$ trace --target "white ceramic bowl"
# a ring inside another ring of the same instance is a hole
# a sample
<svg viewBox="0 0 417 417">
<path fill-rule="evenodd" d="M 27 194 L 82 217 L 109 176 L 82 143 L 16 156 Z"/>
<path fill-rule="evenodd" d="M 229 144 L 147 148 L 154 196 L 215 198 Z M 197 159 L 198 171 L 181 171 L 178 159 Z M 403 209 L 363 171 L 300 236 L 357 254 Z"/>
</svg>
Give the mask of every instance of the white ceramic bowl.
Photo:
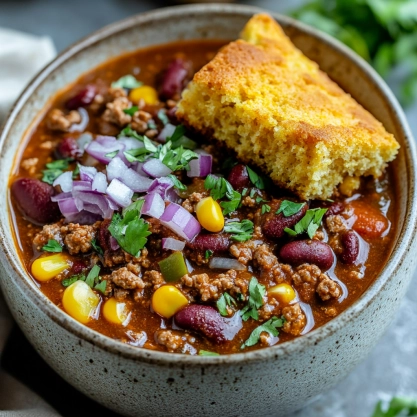
<svg viewBox="0 0 417 417">
<path fill-rule="evenodd" d="M 398 182 L 399 214 L 395 247 L 389 260 L 374 283 L 358 301 L 328 324 L 294 341 L 258 351 L 215 357 L 190 356 L 145 350 L 122 344 L 85 327 L 62 312 L 41 293 L 26 272 L 16 252 L 8 201 L 8 179 L 25 132 L 42 111 L 51 96 L 94 66 L 125 51 L 181 39 L 208 38 L 235 39 L 247 20 L 260 9 L 236 5 L 201 5 L 164 9 L 142 14 L 111 25 L 70 47 L 39 73 L 18 100 L 5 125 L 0 142 L 0 174 L 3 180 L 0 184 L 0 259 L 1 287 L 14 317 L 30 341 L 45 360 L 65 379 L 84 393 L 108 407 L 125 415 L 179 416 L 228 415 L 283 415 L 304 405 L 312 398 L 335 384 L 368 354 L 392 320 L 409 282 L 416 262 L 416 156 L 414 143 L 402 110 L 386 85 L 370 66 L 337 41 L 286 17 L 274 15 L 297 46 L 379 119 L 401 144 L 401 150 L 394 164 Z"/>
</svg>

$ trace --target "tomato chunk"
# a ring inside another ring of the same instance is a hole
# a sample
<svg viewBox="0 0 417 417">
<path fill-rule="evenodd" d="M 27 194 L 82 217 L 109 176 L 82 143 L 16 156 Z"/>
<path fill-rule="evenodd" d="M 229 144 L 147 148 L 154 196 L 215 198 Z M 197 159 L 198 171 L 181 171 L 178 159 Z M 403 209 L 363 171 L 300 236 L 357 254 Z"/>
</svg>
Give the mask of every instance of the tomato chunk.
<svg viewBox="0 0 417 417">
<path fill-rule="evenodd" d="M 352 227 L 353 229 L 363 237 L 374 238 L 380 237 L 389 227 L 389 221 L 380 211 L 375 208 L 364 202 L 358 201 L 354 201 L 350 203 L 350 205 L 356 218 Z"/>
</svg>

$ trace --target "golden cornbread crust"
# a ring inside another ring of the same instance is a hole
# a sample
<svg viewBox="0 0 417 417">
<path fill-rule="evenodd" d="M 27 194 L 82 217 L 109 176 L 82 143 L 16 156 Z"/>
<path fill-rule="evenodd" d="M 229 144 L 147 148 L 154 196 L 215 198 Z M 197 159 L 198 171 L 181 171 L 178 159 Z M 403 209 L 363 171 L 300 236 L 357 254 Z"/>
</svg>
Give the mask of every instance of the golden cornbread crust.
<svg viewBox="0 0 417 417">
<path fill-rule="evenodd" d="M 346 93 L 291 43 L 275 20 L 264 13 L 254 16 L 246 25 L 240 39 L 225 46 L 212 61 L 195 74 L 193 80 L 184 91 L 178 106 L 177 116 L 183 123 L 205 135 L 211 135 L 235 151 L 243 162 L 255 164 L 278 185 L 289 189 L 304 199 L 326 199 L 332 195 L 336 186 L 347 176 L 381 175 L 387 163 L 395 158 L 399 145 L 392 134 L 388 133 L 381 123 Z"/>
</svg>

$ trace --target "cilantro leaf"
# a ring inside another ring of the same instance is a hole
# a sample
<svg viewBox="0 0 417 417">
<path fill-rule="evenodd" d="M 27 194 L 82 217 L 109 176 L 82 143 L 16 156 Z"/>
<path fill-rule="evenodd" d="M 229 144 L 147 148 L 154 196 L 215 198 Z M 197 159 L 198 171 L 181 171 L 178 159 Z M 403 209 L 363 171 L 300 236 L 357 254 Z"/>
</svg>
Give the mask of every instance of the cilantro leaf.
<svg viewBox="0 0 417 417">
<path fill-rule="evenodd" d="M 265 204 L 262 205 L 261 214 L 269 213 L 271 209 L 271 207 L 269 205 Z"/>
<path fill-rule="evenodd" d="M 172 135 L 168 138 L 166 139 L 171 141 L 174 143 L 178 141 L 180 139 L 185 135 L 186 130 L 185 126 L 181 125 L 177 125 L 179 126 L 176 126 L 174 131 Z"/>
<path fill-rule="evenodd" d="M 93 267 L 89 272 L 85 280 L 85 281 L 92 289 L 94 286 L 98 281 L 98 279 L 100 271 L 100 267 L 97 264 L 93 266 Z"/>
<path fill-rule="evenodd" d="M 102 281 L 94 286 L 94 290 L 95 289 L 105 294 L 105 291 L 107 286 L 107 282 L 106 280 L 102 280 Z"/>
<path fill-rule="evenodd" d="M 76 164 L 76 166 L 73 172 L 72 177 L 74 179 L 76 179 L 79 175 L 80 171 L 79 164 Z"/>
<path fill-rule="evenodd" d="M 317 230 L 321 224 L 322 219 L 327 210 L 327 209 L 315 208 L 317 209 L 309 209 L 301 220 L 294 226 L 294 230 L 285 227 L 284 231 L 292 236 L 295 236 L 303 233 L 307 233 L 311 240 L 313 238 Z"/>
<path fill-rule="evenodd" d="M 118 139 L 122 137 L 132 137 L 142 142 L 144 138 L 143 136 L 139 135 L 136 131 L 132 129 L 130 125 L 129 125 L 123 129 L 119 134 L 117 137 Z"/>
<path fill-rule="evenodd" d="M 199 350 L 198 355 L 203 356 L 219 356 L 219 354 L 218 353 L 204 350 Z"/>
<path fill-rule="evenodd" d="M 143 83 L 137 80 L 134 76 L 129 74 L 124 76 L 120 78 L 116 81 L 111 83 L 111 87 L 114 88 L 134 89 L 143 85 Z"/>
<path fill-rule="evenodd" d="M 210 190 L 210 194 L 214 200 L 218 200 L 222 198 L 227 194 L 233 198 L 234 192 L 232 185 L 228 181 L 222 177 L 218 177 L 214 175 L 210 174 L 206 177 L 204 184 L 205 189 Z"/>
<path fill-rule="evenodd" d="M 250 318 L 252 318 L 257 321 L 259 317 L 258 312 L 259 308 L 264 304 L 263 298 L 266 292 L 265 286 L 259 283 L 255 277 L 252 277 L 249 283 L 249 295 L 248 304 L 242 309 L 240 313 L 242 317 L 242 320 L 246 321 Z"/>
<path fill-rule="evenodd" d="M 119 152 L 119 150 L 115 150 L 115 151 L 110 152 L 106 154 L 105 153 L 105 157 L 113 159 Z"/>
<path fill-rule="evenodd" d="M 255 172 L 248 166 L 246 166 L 246 168 L 248 172 L 249 178 L 251 181 L 255 186 L 256 187 L 261 190 L 265 189 L 265 183 L 262 177 L 260 176 Z"/>
<path fill-rule="evenodd" d="M 306 203 L 297 203 L 287 200 L 283 200 L 281 203 L 279 208 L 276 212 L 276 214 L 278 214 L 283 213 L 284 217 L 288 217 L 293 215 L 297 213 L 304 207 Z"/>
<path fill-rule="evenodd" d="M 61 284 L 65 287 L 67 287 L 71 285 L 75 282 L 79 280 L 85 281 L 86 278 L 84 274 L 77 274 L 79 275 L 74 275 L 61 281 Z"/>
<path fill-rule="evenodd" d="M 47 244 L 42 247 L 43 252 L 44 251 L 51 252 L 62 252 L 62 247 L 59 243 L 59 242 L 53 239 L 49 239 Z"/>
<path fill-rule="evenodd" d="M 213 255 L 213 251 L 209 250 L 206 250 L 205 253 L 205 259 L 209 259 L 211 255 L 212 256 Z"/>
<path fill-rule="evenodd" d="M 154 153 L 157 151 L 157 147 L 154 142 L 149 139 L 148 137 L 144 136 L 143 139 L 145 150 L 146 148 L 149 152 Z"/>
<path fill-rule="evenodd" d="M 187 190 L 187 188 L 175 175 L 171 174 L 168 175 L 168 176 L 172 181 L 174 185 L 174 188 L 179 189 L 177 190 L 183 191 Z"/>
<path fill-rule="evenodd" d="M 216 305 L 220 314 L 223 316 L 228 316 L 227 306 L 232 307 L 232 304 L 236 306 L 236 302 L 233 297 L 229 294 L 225 292 L 221 295 L 219 299 L 217 300 Z"/>
<path fill-rule="evenodd" d="M 144 147 L 133 149 L 123 152 L 127 160 L 132 163 L 137 162 L 144 162 L 147 157 L 150 153 L 150 151 Z"/>
<path fill-rule="evenodd" d="M 162 122 L 164 126 L 169 123 L 169 120 L 164 110 L 162 109 L 160 109 L 157 114 L 158 119 Z"/>
<path fill-rule="evenodd" d="M 278 328 L 281 328 L 285 322 L 285 319 L 274 316 L 269 320 L 254 329 L 247 340 L 242 344 L 241 349 L 243 349 L 246 347 L 252 346 L 258 343 L 260 339 L 261 333 L 265 332 L 274 337 L 278 336 L 279 333 Z"/>
<path fill-rule="evenodd" d="M 139 110 L 138 106 L 132 106 L 132 107 L 125 109 L 123 109 L 123 111 L 124 113 L 129 115 L 132 116 Z"/>
<path fill-rule="evenodd" d="M 123 219 L 118 212 L 114 214 L 108 229 L 113 237 L 117 240 L 118 244 L 128 253 L 135 257 L 139 256 L 141 250 L 145 245 L 147 241 L 147 237 L 152 233 L 148 231 L 149 227 L 149 224 L 139 217 L 140 213 L 136 208 L 125 212 Z"/>
<path fill-rule="evenodd" d="M 68 169 L 69 165 L 69 162 L 73 160 L 71 158 L 67 158 L 65 159 L 55 160 L 55 161 L 47 163 L 46 166 L 49 169 L 55 169 L 64 171 L 64 170 Z"/>
<path fill-rule="evenodd" d="M 236 191 L 232 191 L 231 195 L 227 192 L 226 194 L 230 201 L 224 201 L 220 203 L 220 206 L 224 209 L 223 211 L 223 215 L 225 216 L 231 213 L 237 209 L 241 201 L 241 195 L 240 193 Z"/>
<path fill-rule="evenodd" d="M 224 232 L 232 234 L 231 238 L 236 241 L 243 242 L 248 240 L 252 238 L 253 232 L 254 227 L 253 222 L 247 219 L 245 219 L 240 222 L 230 222 L 224 225 Z"/>
<path fill-rule="evenodd" d="M 136 210 L 139 214 L 140 213 L 145 200 L 143 199 L 145 198 L 139 198 L 128 206 L 123 209 L 122 212 L 123 216 L 126 216 L 127 213 L 132 210 Z"/>
<path fill-rule="evenodd" d="M 413 416 L 417 416 L 417 399 L 413 398 L 403 397 L 393 397 L 387 405 L 387 407 L 383 407 L 383 402 L 379 401 L 376 406 L 372 415 L 372 417 L 388 417 Z"/>
<path fill-rule="evenodd" d="M 173 171 L 184 169 L 188 170 L 190 169 L 189 164 L 190 161 L 198 158 L 198 155 L 190 149 L 186 149 L 182 146 L 178 147 L 179 148 L 169 150 L 163 158 L 162 161 L 165 165 Z"/>
<path fill-rule="evenodd" d="M 91 242 L 91 244 L 93 248 L 99 255 L 103 255 L 103 250 L 99 244 L 98 245 L 97 239 L 93 239 Z"/>
</svg>

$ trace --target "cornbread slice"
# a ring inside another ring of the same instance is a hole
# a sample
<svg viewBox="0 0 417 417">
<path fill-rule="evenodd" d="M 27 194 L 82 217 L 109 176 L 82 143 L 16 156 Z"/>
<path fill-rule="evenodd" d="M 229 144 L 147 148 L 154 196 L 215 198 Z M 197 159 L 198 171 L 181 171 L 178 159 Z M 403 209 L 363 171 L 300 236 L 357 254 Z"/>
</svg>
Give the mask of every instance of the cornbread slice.
<svg viewBox="0 0 417 417">
<path fill-rule="evenodd" d="M 183 123 L 205 135 L 210 135 L 234 150 L 243 162 L 255 164 L 278 185 L 290 189 L 304 199 L 324 199 L 331 196 L 336 186 L 346 178 L 364 175 L 379 176 L 397 153 L 399 146 L 393 135 L 387 132 L 382 124 L 322 72 L 316 63 L 307 58 L 294 46 L 278 24 L 268 15 L 260 14 L 254 16 L 246 25 L 240 39 L 227 45 L 217 54 L 215 58 L 199 71 L 185 90 L 178 105 L 177 115 Z"/>
</svg>

